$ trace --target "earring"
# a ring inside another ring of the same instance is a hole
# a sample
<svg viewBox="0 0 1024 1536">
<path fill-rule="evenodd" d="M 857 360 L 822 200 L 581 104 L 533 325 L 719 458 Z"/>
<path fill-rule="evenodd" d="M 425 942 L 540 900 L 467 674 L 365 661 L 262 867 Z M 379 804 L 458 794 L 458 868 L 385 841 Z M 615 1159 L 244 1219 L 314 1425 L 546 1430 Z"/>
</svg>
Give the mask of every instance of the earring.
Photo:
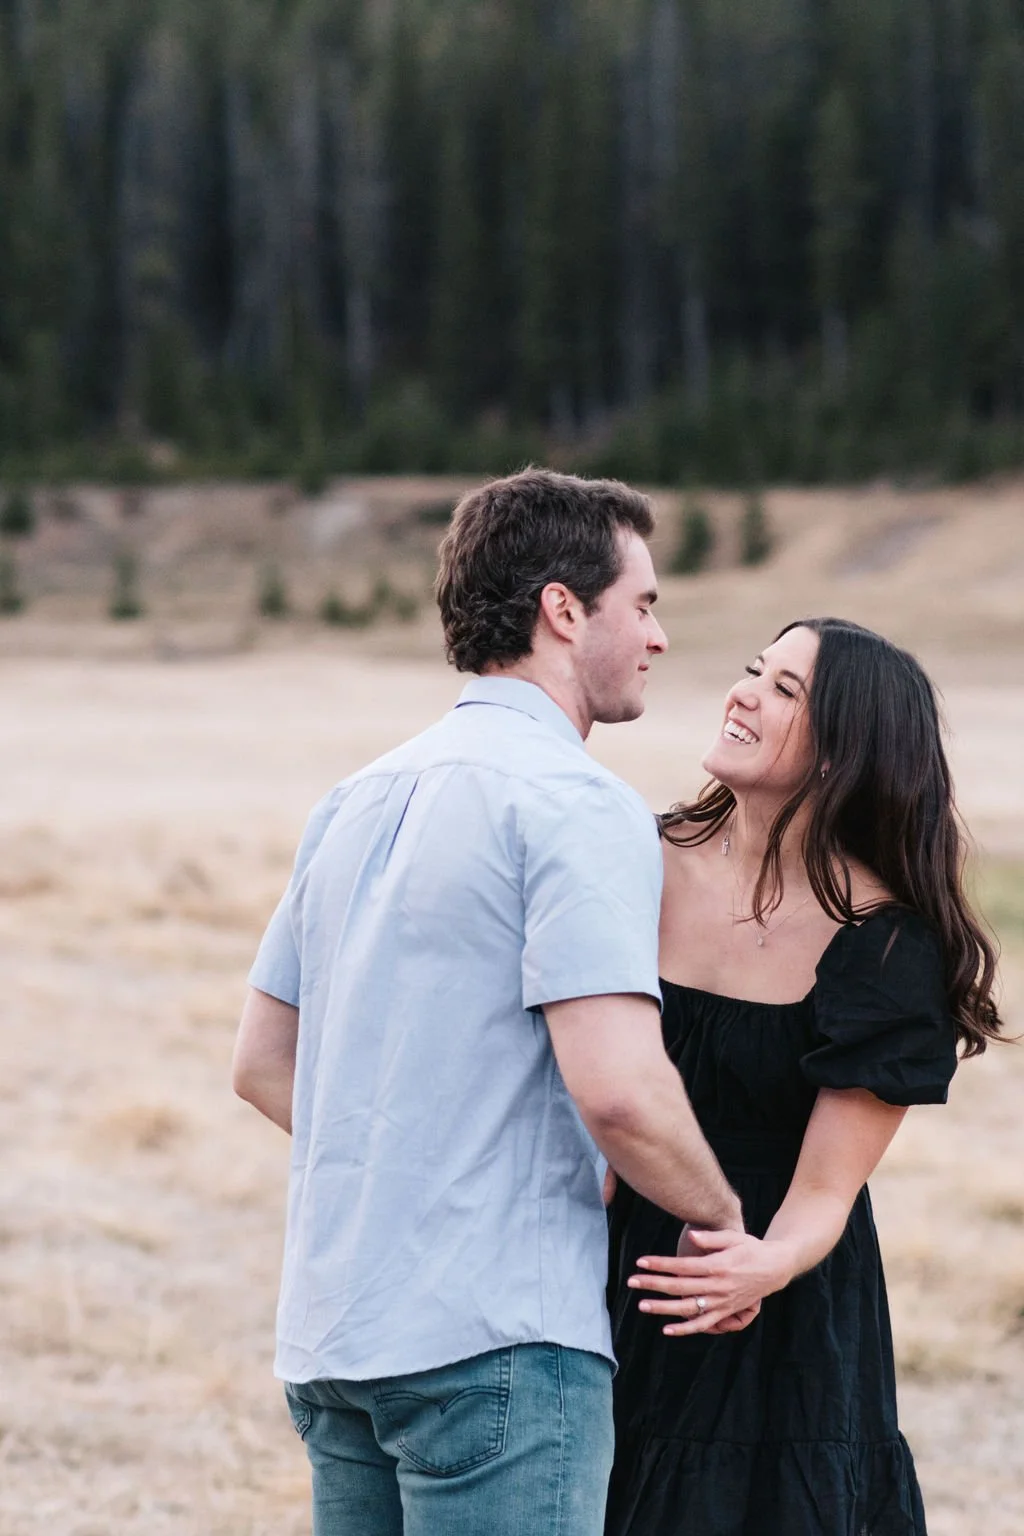
<svg viewBox="0 0 1024 1536">
<path fill-rule="evenodd" d="M 820 777 L 823 782 L 826 779 L 828 771 L 827 766 L 823 766 L 820 771 Z"/>
</svg>

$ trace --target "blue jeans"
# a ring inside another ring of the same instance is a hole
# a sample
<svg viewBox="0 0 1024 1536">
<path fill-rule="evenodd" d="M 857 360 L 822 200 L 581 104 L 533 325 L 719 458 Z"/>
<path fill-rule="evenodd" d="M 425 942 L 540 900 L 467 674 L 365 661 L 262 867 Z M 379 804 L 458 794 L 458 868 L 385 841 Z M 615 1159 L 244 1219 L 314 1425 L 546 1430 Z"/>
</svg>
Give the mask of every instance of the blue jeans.
<svg viewBox="0 0 1024 1536">
<path fill-rule="evenodd" d="M 610 1363 L 599 1356 L 550 1344 L 526 1344 L 504 1348 L 427 1372 L 363 1382 L 319 1381 L 285 1387 L 293 1423 L 305 1443 L 313 1471 L 313 1536 L 602 1536 L 608 1480 L 613 1454 Z"/>
</svg>

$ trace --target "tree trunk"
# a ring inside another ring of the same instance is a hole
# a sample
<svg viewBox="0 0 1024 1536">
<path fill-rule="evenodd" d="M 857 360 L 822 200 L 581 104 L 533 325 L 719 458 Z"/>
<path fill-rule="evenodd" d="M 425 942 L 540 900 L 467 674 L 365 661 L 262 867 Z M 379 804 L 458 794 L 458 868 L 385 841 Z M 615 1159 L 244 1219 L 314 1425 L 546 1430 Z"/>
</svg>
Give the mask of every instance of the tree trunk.
<svg viewBox="0 0 1024 1536">
<path fill-rule="evenodd" d="M 821 333 L 823 384 L 826 395 L 834 398 L 844 394 L 848 373 L 848 325 L 845 315 L 835 306 L 827 305 L 822 309 L 821 322 Z"/>
<path fill-rule="evenodd" d="M 684 344 L 683 356 L 685 392 L 689 406 L 697 415 L 703 415 L 707 408 L 710 395 L 710 346 L 706 299 L 695 270 L 695 264 L 691 262 L 686 281 L 682 324 Z"/>
</svg>

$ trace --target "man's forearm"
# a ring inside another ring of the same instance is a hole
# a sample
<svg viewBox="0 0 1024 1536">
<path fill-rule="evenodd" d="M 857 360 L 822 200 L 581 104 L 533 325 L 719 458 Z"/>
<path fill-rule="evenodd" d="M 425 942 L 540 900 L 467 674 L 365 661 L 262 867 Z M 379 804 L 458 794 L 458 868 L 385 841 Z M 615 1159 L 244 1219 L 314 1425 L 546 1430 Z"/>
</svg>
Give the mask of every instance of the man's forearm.
<svg viewBox="0 0 1024 1536">
<path fill-rule="evenodd" d="M 699 1127 L 678 1072 L 665 1053 L 659 1010 L 647 995 L 615 994 L 571 999 L 544 1008 L 561 1075 L 589 1131 L 613 1168 L 646 1198 L 691 1224 L 742 1230 L 742 1211 Z"/>
<path fill-rule="evenodd" d="M 672 1079 L 657 1083 L 637 1108 L 622 1107 L 617 1113 L 600 1118 L 590 1128 L 607 1160 L 638 1193 L 685 1221 L 700 1226 L 743 1229 L 741 1206 L 699 1128 L 681 1083 L 673 1070 Z"/>
<path fill-rule="evenodd" d="M 290 1069 L 282 1063 L 279 1070 L 251 1078 L 236 1087 L 236 1093 L 290 1136 L 292 1129 L 292 1103 L 294 1076 L 294 1063 Z"/>
<path fill-rule="evenodd" d="M 292 1127 L 292 1105 L 299 1015 L 297 1008 L 250 987 L 242 1016 L 233 1058 L 232 1079 L 235 1093 L 290 1135 Z"/>
</svg>

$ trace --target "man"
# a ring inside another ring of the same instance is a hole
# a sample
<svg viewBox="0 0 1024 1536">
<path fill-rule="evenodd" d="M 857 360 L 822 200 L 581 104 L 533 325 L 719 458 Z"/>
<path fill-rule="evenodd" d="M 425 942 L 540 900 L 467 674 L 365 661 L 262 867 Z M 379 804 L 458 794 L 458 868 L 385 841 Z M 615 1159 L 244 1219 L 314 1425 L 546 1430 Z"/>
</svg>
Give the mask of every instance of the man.
<svg viewBox="0 0 1024 1536">
<path fill-rule="evenodd" d="M 342 783 L 312 812 L 289 887 L 258 952 L 236 1051 L 235 1090 L 294 1136 L 276 1365 L 313 1468 L 314 1536 L 600 1536 L 612 1452 L 610 1335 L 604 1300 L 607 1259 L 601 1154 L 637 1189 L 681 1218 L 720 1227 L 741 1225 L 737 1202 L 701 1135 L 661 1042 L 656 955 L 661 865 L 656 825 L 641 799 L 583 750 L 592 722 L 628 721 L 640 715 L 649 664 L 667 645 L 652 611 L 657 585 L 646 541 L 654 526 L 648 500 L 622 485 L 530 470 L 486 486 L 462 500 L 442 547 L 438 594 L 449 658 L 476 678 L 441 722 Z"/>
</svg>

